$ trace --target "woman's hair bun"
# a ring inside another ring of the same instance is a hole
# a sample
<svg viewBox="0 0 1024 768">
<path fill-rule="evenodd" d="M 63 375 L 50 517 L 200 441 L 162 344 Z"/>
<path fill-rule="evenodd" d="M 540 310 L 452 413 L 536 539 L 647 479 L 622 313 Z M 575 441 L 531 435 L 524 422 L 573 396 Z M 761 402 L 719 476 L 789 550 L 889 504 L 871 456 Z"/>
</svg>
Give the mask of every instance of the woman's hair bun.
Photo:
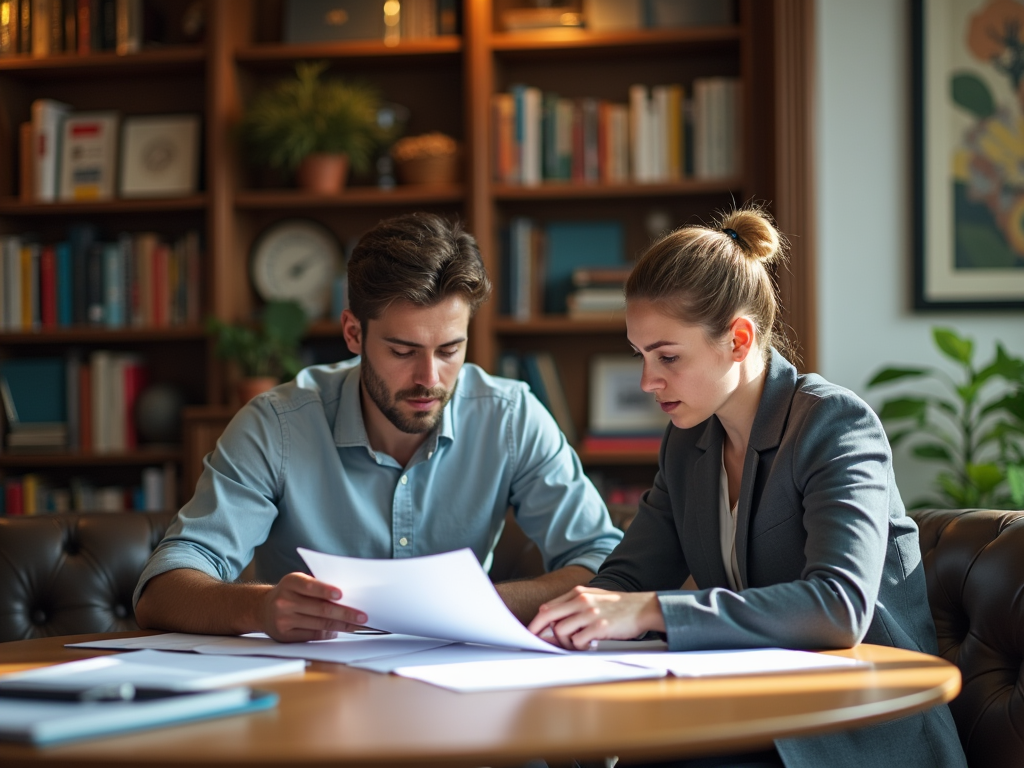
<svg viewBox="0 0 1024 768">
<path fill-rule="evenodd" d="M 775 226 L 770 216 L 760 207 L 745 207 L 727 212 L 721 215 L 717 228 L 732 237 L 747 257 L 767 264 L 775 260 L 785 248 L 784 238 Z"/>
</svg>

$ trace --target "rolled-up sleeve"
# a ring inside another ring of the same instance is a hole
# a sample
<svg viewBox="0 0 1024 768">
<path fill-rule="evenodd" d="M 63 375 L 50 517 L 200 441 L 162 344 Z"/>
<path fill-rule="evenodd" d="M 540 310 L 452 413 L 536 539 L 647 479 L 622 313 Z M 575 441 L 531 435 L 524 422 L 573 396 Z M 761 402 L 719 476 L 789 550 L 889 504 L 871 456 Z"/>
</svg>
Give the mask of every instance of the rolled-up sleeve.
<svg viewBox="0 0 1024 768">
<path fill-rule="evenodd" d="M 278 512 L 276 504 L 284 481 L 283 460 L 286 448 L 285 426 L 272 405 L 277 394 L 273 392 L 258 396 L 236 414 L 217 443 L 216 448 L 202 460 L 204 469 L 192 498 L 179 512 L 162 541 L 149 558 L 134 592 L 133 603 L 137 603 L 147 582 L 161 573 L 182 568 L 200 571 L 223 581 L 235 580 L 252 558 L 255 548 L 265 540 Z"/>
<path fill-rule="evenodd" d="M 510 500 L 521 528 L 539 547 L 547 570 L 551 571 L 571 565 L 580 565 L 596 573 L 608 555 L 622 539 L 622 533 L 611 522 L 606 505 L 585 473 L 577 455 L 567 441 L 551 415 L 531 393 L 524 391 L 514 417 L 508 423 L 507 435 L 515 469 L 512 481 Z"/>
</svg>

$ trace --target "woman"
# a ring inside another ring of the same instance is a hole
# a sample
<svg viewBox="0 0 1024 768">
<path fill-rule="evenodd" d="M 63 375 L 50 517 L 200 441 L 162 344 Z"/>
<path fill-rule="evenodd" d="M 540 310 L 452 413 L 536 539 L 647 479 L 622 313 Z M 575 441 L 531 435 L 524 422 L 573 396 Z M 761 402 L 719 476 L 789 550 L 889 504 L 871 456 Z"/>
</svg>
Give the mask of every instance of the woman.
<svg viewBox="0 0 1024 768">
<path fill-rule="evenodd" d="M 891 452 L 878 418 L 858 396 L 815 375 L 802 375 L 776 350 L 783 340 L 775 335 L 779 307 L 767 265 L 781 258 L 784 242 L 768 217 L 756 208 L 727 213 L 714 227 L 683 227 L 654 244 L 639 260 L 626 285 L 628 340 L 643 364 L 642 386 L 672 418 L 661 445 L 658 473 L 626 535 L 588 587 L 580 587 L 542 606 L 529 628 L 568 648 L 586 648 L 593 639 L 635 637 L 651 630 L 664 633 L 673 651 L 762 647 L 805 649 L 848 648 L 862 641 L 936 654 L 936 639 L 928 606 L 916 525 L 905 514 L 892 471 Z M 946 705 L 892 723 L 827 736 L 776 741 L 777 752 L 759 758 L 788 766 L 929 766 L 960 766 L 966 763 Z M 679 589 L 692 576 L 696 590 Z"/>
</svg>

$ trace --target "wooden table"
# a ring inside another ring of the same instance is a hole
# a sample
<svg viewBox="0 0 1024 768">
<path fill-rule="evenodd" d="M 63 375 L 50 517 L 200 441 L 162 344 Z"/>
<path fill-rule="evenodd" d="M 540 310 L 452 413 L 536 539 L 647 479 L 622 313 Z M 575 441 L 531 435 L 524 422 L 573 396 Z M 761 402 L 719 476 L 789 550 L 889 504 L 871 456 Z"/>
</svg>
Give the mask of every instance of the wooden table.
<svg viewBox="0 0 1024 768">
<path fill-rule="evenodd" d="M 920 711 L 954 698 L 961 688 L 958 668 L 932 656 L 878 646 L 863 645 L 836 653 L 872 662 L 869 669 L 694 680 L 669 679 L 495 693 L 458 694 L 418 682 L 325 663 L 313 663 L 306 673 L 263 681 L 257 686 L 279 692 L 282 701 L 274 710 L 41 749 L 16 744 L 0 744 L 0 766 L 117 767 L 250 766 L 484 766 L 515 765 L 539 756 L 554 762 L 614 755 L 637 760 L 763 749 L 776 737 L 812 734 L 875 723 Z M 64 648 L 63 643 L 103 637 L 92 635 L 0 643 L 0 674 L 98 653 Z"/>
</svg>

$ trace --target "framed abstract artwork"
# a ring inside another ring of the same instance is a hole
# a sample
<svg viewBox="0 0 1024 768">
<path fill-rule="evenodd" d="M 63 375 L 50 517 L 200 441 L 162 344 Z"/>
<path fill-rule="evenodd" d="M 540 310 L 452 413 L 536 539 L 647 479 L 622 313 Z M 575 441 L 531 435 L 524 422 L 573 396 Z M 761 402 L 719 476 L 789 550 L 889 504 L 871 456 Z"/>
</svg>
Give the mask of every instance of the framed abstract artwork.
<svg viewBox="0 0 1024 768">
<path fill-rule="evenodd" d="M 993 309 L 1024 308 L 1024 3 L 1013 0 L 913 0 L 915 220 L 914 308 L 919 309 Z"/>
</svg>

